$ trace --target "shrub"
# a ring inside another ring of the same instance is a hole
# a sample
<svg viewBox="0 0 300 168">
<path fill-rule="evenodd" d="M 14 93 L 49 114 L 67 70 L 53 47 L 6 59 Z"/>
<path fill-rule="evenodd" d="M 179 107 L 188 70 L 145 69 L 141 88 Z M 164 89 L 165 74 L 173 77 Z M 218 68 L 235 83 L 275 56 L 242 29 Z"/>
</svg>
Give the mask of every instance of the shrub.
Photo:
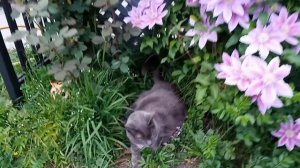
<svg viewBox="0 0 300 168">
<path fill-rule="evenodd" d="M 120 133 L 122 129 L 119 120 L 121 116 L 119 109 L 127 105 L 127 98 L 119 91 L 125 89 L 126 93 L 140 90 L 129 85 L 120 85 L 106 74 L 103 67 L 119 70 L 133 76 L 149 56 L 159 55 L 167 80 L 176 84 L 189 108 L 189 117 L 179 141 L 175 141 L 170 146 L 155 154 L 146 151 L 144 165 L 150 167 L 163 166 L 167 167 L 174 166 L 171 162 L 200 157 L 200 167 L 299 167 L 299 120 L 295 121 L 299 116 L 300 95 L 299 76 L 299 53 L 300 21 L 298 20 L 299 4 L 294 1 L 256 1 L 252 0 L 214 1 L 204 0 L 198 1 L 182 0 L 171 3 L 165 9 L 158 12 L 163 19 L 163 25 L 159 25 L 161 17 L 156 17 L 155 27 L 151 21 L 135 24 L 134 17 L 139 18 L 147 17 L 147 12 L 135 13 L 140 9 L 145 9 L 145 4 L 136 4 L 137 8 L 133 8 L 127 17 L 123 20 L 124 10 L 119 21 L 113 12 L 118 6 L 118 1 L 52 1 L 42 0 L 37 3 L 28 3 L 24 9 L 31 17 L 48 17 L 51 21 L 46 23 L 44 35 L 38 37 L 35 32 L 16 32 L 9 40 L 14 40 L 26 37 L 29 43 L 40 46 L 39 52 L 43 53 L 51 59 L 53 64 L 50 71 L 58 81 L 73 79 L 76 85 L 73 99 L 68 104 L 61 101 L 55 101 L 44 107 L 50 96 L 46 94 L 30 96 L 28 100 L 38 101 L 33 104 L 25 105 L 25 108 L 34 109 L 37 114 L 50 116 L 49 111 L 56 112 L 50 119 L 59 125 L 50 122 L 49 128 L 53 133 L 44 136 L 59 136 L 63 130 L 68 129 L 68 123 L 78 123 L 78 127 L 66 139 L 63 144 L 56 141 L 47 141 L 47 147 L 52 150 L 35 151 L 34 155 L 29 154 L 23 159 L 28 165 L 32 164 L 30 156 L 36 160 L 37 153 L 46 153 L 35 163 L 41 165 L 50 160 L 56 163 L 70 163 L 70 157 L 75 158 L 75 164 L 95 165 L 100 162 L 107 166 L 111 164 L 118 151 L 113 142 L 123 145 Z M 17 145 L 17 148 L 2 149 L 2 157 L 8 162 L 12 161 L 14 149 L 25 150 Z M 99 72 L 100 76 L 96 80 L 108 89 L 99 97 L 103 90 L 90 79 Z M 80 71 L 86 69 L 91 64 L 93 72 L 86 72 L 80 77 Z M 154 8 L 154 13 L 164 5 L 162 1 L 152 1 L 160 4 Z M 41 119 L 35 119 L 29 124 L 38 124 Z M 72 115 L 77 116 L 83 120 L 72 120 Z M 118 73 L 117 81 L 122 81 L 123 77 Z M 9 115 L 4 116 L 3 122 L 9 119 Z M 100 109 L 105 112 L 100 114 L 96 114 Z M 81 98 L 76 99 L 78 90 Z M 29 89 L 28 95 L 35 93 Z M 66 109 L 74 109 L 74 114 Z M 95 157 L 102 159 L 95 162 Z M 37 138 L 36 143 L 42 145 Z M 60 149 L 67 153 L 61 154 Z M 33 83 L 34 88 L 40 88 Z M 99 144 L 105 144 L 101 149 Z M 131 36 L 140 36 L 132 39 Z"/>
</svg>

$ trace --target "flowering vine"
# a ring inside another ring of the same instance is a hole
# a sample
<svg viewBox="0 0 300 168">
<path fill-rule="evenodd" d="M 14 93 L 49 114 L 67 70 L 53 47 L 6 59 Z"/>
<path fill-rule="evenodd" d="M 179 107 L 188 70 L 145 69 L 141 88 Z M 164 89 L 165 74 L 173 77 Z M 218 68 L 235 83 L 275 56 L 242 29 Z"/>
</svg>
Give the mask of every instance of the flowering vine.
<svg viewBox="0 0 300 168">
<path fill-rule="evenodd" d="M 296 122 L 295 123 L 291 117 L 290 116 L 289 122 L 285 123 L 281 123 L 280 128 L 279 130 L 272 132 L 273 136 L 279 138 L 278 147 L 283 146 L 285 145 L 290 152 L 292 150 L 296 147 L 300 147 L 300 119 L 296 120 Z"/>
<path fill-rule="evenodd" d="M 165 6 L 164 0 L 142 0 L 138 3 L 138 7 L 133 7 L 128 13 L 128 17 L 125 17 L 124 20 L 127 24 L 129 22 L 131 23 L 133 27 L 138 27 L 136 28 L 145 29 L 147 26 L 150 30 L 155 24 L 162 25 L 163 25 L 162 19 L 166 16 L 168 11 L 164 10 Z"/>
</svg>

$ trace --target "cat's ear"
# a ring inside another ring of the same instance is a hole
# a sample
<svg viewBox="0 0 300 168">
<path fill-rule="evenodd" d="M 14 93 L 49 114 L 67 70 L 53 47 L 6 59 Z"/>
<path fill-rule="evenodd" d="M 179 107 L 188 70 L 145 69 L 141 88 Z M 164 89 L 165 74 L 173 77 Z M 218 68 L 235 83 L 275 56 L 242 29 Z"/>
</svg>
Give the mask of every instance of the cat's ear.
<svg viewBox="0 0 300 168">
<path fill-rule="evenodd" d="M 154 121 L 152 116 L 148 122 L 148 128 L 153 129 L 154 127 Z"/>
</svg>

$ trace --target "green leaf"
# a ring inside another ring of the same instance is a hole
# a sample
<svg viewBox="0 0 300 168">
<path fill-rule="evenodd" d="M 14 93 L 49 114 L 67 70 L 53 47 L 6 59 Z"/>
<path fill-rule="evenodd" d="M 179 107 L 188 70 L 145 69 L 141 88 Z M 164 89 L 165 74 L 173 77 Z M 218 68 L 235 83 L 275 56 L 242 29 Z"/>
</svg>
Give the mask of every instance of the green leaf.
<svg viewBox="0 0 300 168">
<path fill-rule="evenodd" d="M 81 62 L 81 63 L 86 64 L 90 64 L 92 62 L 92 58 L 90 57 L 85 56 L 85 58 L 84 56 Z"/>
<path fill-rule="evenodd" d="M 130 39 L 130 34 L 128 33 L 124 33 L 123 36 L 124 40 L 127 41 Z"/>
<path fill-rule="evenodd" d="M 269 19 L 269 14 L 267 12 L 263 12 L 259 15 L 259 19 L 263 25 L 266 25 Z"/>
<path fill-rule="evenodd" d="M 107 37 L 110 36 L 113 32 L 111 27 L 105 27 L 102 29 L 102 33 L 101 33 L 103 37 Z"/>
<path fill-rule="evenodd" d="M 203 31 L 201 32 L 206 32 L 207 30 L 206 26 L 200 22 L 197 22 L 195 25 L 195 29 L 198 30 Z"/>
<path fill-rule="evenodd" d="M 75 67 L 78 65 L 78 61 L 76 59 L 72 59 L 72 60 L 67 61 L 64 66 L 63 69 L 63 70 L 67 71 L 71 71 L 77 68 Z"/>
<path fill-rule="evenodd" d="M 20 12 L 17 11 L 13 9 L 10 15 L 12 19 L 16 19 L 17 18 L 20 16 Z"/>
<path fill-rule="evenodd" d="M 60 30 L 59 34 L 62 36 L 68 32 L 69 28 L 70 27 L 66 26 L 61 29 Z"/>
<path fill-rule="evenodd" d="M 122 63 L 120 66 L 120 68 L 121 72 L 126 73 L 130 72 L 129 71 L 129 68 L 127 64 Z"/>
<path fill-rule="evenodd" d="M 67 75 L 65 71 L 61 71 L 54 74 L 54 76 L 55 80 L 59 81 L 63 81 L 65 79 L 66 75 Z"/>
<path fill-rule="evenodd" d="M 129 29 L 129 33 L 134 36 L 139 36 L 141 34 L 141 30 L 139 28 L 133 27 Z"/>
<path fill-rule="evenodd" d="M 216 99 L 218 98 L 219 88 L 217 84 L 212 84 L 210 87 L 210 91 L 213 98 Z"/>
<path fill-rule="evenodd" d="M 197 105 L 201 104 L 204 100 L 204 98 L 206 95 L 207 88 L 205 87 L 198 86 L 197 90 L 196 91 L 196 98 L 195 96 L 196 103 Z"/>
<path fill-rule="evenodd" d="M 122 63 L 128 63 L 129 59 L 129 57 L 122 57 L 121 60 Z"/>
<path fill-rule="evenodd" d="M 13 32 L 11 36 L 6 38 L 7 41 L 10 42 L 14 42 L 20 40 L 25 37 L 28 33 L 27 31 L 21 31 L 17 30 L 14 34 Z"/>
<path fill-rule="evenodd" d="M 226 44 L 225 47 L 227 49 L 234 45 L 238 43 L 239 41 L 240 36 L 237 34 L 233 34 L 229 39 Z"/>
<path fill-rule="evenodd" d="M 48 7 L 48 11 L 52 14 L 57 14 L 59 12 L 58 5 L 55 3 L 51 3 Z"/>
<path fill-rule="evenodd" d="M 201 57 L 200 56 L 196 56 L 192 58 L 192 62 L 193 64 L 197 64 L 201 61 Z"/>
<path fill-rule="evenodd" d="M 64 34 L 63 35 L 62 33 L 63 37 L 68 38 L 75 36 L 78 32 L 77 29 L 73 28 L 72 28 L 69 30 Z"/>
<path fill-rule="evenodd" d="M 39 38 L 37 36 L 33 35 L 28 35 L 26 38 L 27 42 L 32 45 L 37 45 L 39 42 Z"/>
<path fill-rule="evenodd" d="M 114 69 L 118 69 L 120 67 L 121 63 L 120 61 L 116 60 L 112 60 L 112 64 L 111 68 Z"/>
<path fill-rule="evenodd" d="M 63 45 L 64 39 L 62 37 L 57 37 L 54 41 L 54 45 L 57 47 L 61 47 L 59 46 Z"/>
<path fill-rule="evenodd" d="M 169 51 L 168 56 L 173 59 L 174 59 L 177 52 L 180 48 L 180 44 L 179 41 L 175 40 L 172 40 L 170 43 Z"/>
<path fill-rule="evenodd" d="M 164 57 L 163 59 L 162 57 L 161 64 L 165 63 L 168 59 L 168 57 Z"/>
<path fill-rule="evenodd" d="M 107 1 L 105 0 L 96 0 L 93 5 L 98 8 L 100 8 L 106 5 L 107 3 Z"/>
<path fill-rule="evenodd" d="M 98 45 L 103 43 L 104 41 L 104 39 L 100 36 L 96 36 L 92 38 L 92 40 L 93 44 Z"/>
<path fill-rule="evenodd" d="M 40 17 L 49 17 L 51 15 L 47 12 L 49 11 L 43 11 L 38 13 Z"/>
<path fill-rule="evenodd" d="M 283 58 L 284 59 L 286 60 L 290 63 L 295 65 L 296 67 L 300 67 L 300 56 L 294 51 L 290 49 L 285 49 L 283 55 L 284 55 Z"/>
<path fill-rule="evenodd" d="M 109 0 L 109 1 L 111 5 L 115 5 L 119 3 L 119 0 Z"/>
<path fill-rule="evenodd" d="M 75 53 L 75 58 L 79 59 L 83 57 L 83 52 L 81 50 L 77 50 Z"/>
<path fill-rule="evenodd" d="M 195 82 L 199 83 L 205 86 L 209 86 L 210 84 L 210 76 L 209 75 L 199 74 L 198 74 L 195 80 Z"/>
<path fill-rule="evenodd" d="M 182 72 L 181 70 L 176 70 L 174 71 L 173 71 L 171 75 L 173 76 L 177 76 L 183 73 Z"/>
<path fill-rule="evenodd" d="M 41 11 L 47 8 L 48 4 L 48 0 L 42 0 L 38 1 L 38 3 L 35 7 L 35 8 L 37 11 Z"/>
<path fill-rule="evenodd" d="M 150 38 L 149 37 L 146 41 L 146 45 L 150 47 L 152 50 L 153 48 L 153 40 Z"/>
</svg>

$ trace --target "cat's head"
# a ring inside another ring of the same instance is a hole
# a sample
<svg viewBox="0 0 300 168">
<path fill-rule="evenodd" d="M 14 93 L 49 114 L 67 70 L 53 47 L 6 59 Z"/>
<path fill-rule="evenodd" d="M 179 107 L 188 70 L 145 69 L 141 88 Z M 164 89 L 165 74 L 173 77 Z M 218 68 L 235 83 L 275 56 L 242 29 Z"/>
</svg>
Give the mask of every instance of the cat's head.
<svg viewBox="0 0 300 168">
<path fill-rule="evenodd" d="M 157 140 L 158 138 L 153 119 L 153 115 L 150 113 L 143 111 L 135 111 L 129 116 L 127 121 L 125 125 L 126 133 L 131 143 L 138 147 L 140 149 L 144 148 L 149 147 L 154 149 L 157 148 Z"/>
</svg>

